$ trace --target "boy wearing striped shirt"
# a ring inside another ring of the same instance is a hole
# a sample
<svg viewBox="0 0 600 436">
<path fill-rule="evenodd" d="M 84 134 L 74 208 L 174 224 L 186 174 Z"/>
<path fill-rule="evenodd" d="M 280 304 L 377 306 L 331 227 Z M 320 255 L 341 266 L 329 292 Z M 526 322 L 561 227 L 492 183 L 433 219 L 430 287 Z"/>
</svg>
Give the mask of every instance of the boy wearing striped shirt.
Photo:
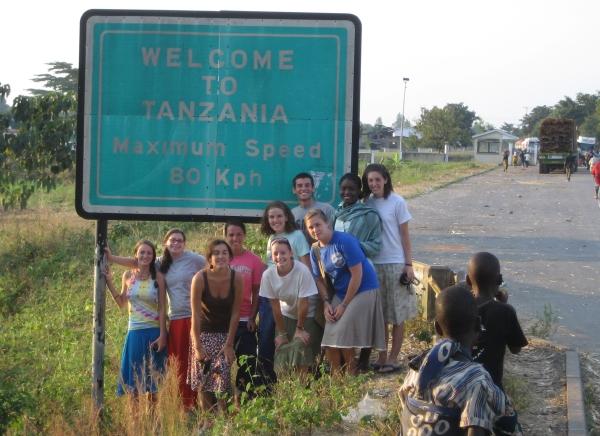
<svg viewBox="0 0 600 436">
<path fill-rule="evenodd" d="M 472 361 L 471 348 L 479 333 L 480 325 L 475 298 L 467 288 L 458 284 L 443 290 L 436 299 L 436 316 L 435 327 L 437 332 L 442 338 L 431 350 L 410 361 L 410 370 L 400 390 L 400 397 L 403 409 L 401 435 L 419 434 L 440 435 L 466 435 L 473 436 L 493 433 L 495 423 L 499 417 L 510 415 L 512 411 L 505 395 L 499 387 L 495 385 L 489 373 L 479 364 Z"/>
</svg>

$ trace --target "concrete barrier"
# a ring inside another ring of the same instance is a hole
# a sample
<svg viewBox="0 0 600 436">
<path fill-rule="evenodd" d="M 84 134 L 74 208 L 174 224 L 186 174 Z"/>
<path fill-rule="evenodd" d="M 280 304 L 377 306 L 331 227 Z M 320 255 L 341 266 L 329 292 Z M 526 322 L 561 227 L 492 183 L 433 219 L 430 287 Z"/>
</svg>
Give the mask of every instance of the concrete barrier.
<svg viewBox="0 0 600 436">
<path fill-rule="evenodd" d="M 416 288 L 416 292 L 419 304 L 421 308 L 422 317 L 426 320 L 430 321 L 434 319 L 435 315 L 435 298 L 443 289 L 456 283 L 457 279 L 455 272 L 446 266 L 430 265 L 417 261 L 413 261 L 413 267 L 416 278 L 421 282 Z"/>
</svg>

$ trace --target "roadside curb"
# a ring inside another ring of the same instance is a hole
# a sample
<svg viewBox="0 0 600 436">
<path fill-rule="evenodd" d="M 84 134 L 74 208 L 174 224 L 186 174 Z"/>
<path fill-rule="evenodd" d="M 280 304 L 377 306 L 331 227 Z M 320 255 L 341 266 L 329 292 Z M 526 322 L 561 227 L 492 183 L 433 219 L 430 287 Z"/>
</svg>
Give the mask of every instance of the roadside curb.
<svg viewBox="0 0 600 436">
<path fill-rule="evenodd" d="M 566 371 L 567 393 L 567 414 L 568 426 L 567 430 L 569 436 L 587 436 L 587 428 L 585 418 L 585 408 L 583 400 L 583 391 L 581 378 L 580 363 L 577 351 L 571 350 L 566 350 Z"/>
<path fill-rule="evenodd" d="M 464 176 L 458 178 L 444 183 L 438 186 L 433 187 L 425 191 L 411 195 L 403 196 L 406 199 L 413 199 L 421 196 L 427 194 L 434 192 L 447 187 L 454 184 L 459 183 L 473 177 L 488 173 L 498 169 L 495 165 L 493 167 L 485 169 L 480 172 L 475 173 Z"/>
</svg>

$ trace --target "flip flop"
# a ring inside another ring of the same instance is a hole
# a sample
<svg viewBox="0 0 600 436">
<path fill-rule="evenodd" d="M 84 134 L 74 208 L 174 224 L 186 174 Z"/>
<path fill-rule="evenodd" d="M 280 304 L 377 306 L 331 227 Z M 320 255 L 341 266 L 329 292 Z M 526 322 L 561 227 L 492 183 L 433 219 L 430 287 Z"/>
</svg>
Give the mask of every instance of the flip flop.
<svg viewBox="0 0 600 436">
<path fill-rule="evenodd" d="M 379 374 L 389 374 L 394 373 L 400 371 L 401 367 L 401 365 L 385 364 L 386 365 L 382 365 L 378 371 Z"/>
<path fill-rule="evenodd" d="M 371 363 L 369 366 L 371 370 L 375 371 L 379 371 L 380 370 L 382 366 L 386 366 L 381 364 L 375 363 Z"/>
</svg>

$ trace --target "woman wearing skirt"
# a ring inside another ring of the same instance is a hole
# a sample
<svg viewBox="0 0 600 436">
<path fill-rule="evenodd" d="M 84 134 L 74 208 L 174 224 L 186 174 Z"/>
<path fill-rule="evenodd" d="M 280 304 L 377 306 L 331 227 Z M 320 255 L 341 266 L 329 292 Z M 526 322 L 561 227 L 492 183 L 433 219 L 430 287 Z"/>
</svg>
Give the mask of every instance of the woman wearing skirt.
<svg viewBox="0 0 600 436">
<path fill-rule="evenodd" d="M 129 315 L 128 330 L 123 348 L 119 383 L 117 393 L 121 395 L 128 393 L 136 396 L 143 392 L 153 396 L 157 391 L 157 377 L 163 371 L 166 354 L 167 337 L 166 328 L 166 295 L 164 278 L 162 274 L 155 269 L 156 250 L 151 242 L 143 240 L 136 244 L 134 251 L 137 267 L 123 273 L 121 292 L 119 293 L 114 285 L 110 271 L 108 267 L 105 273 L 107 285 L 112 296 L 119 307 L 128 306 Z"/>
<path fill-rule="evenodd" d="M 202 411 L 210 411 L 216 404 L 222 412 L 226 409 L 226 396 L 232 393 L 230 369 L 235 359 L 234 340 L 238 326 L 243 289 L 243 277 L 231 269 L 229 263 L 233 256 L 233 251 L 224 240 L 214 240 L 209 244 L 206 257 L 210 266 L 194 275 L 191 288 L 192 338 L 190 353 L 190 363 L 188 371 L 188 382 L 193 390 L 199 393 Z"/>
<path fill-rule="evenodd" d="M 311 249 L 311 262 L 313 272 L 321 297 L 324 301 L 325 328 L 321 345 L 325 348 L 326 355 L 334 372 L 339 372 L 344 364 L 349 374 L 356 374 L 355 352 L 356 348 L 374 348 L 378 350 L 385 350 L 383 316 L 379 297 L 377 277 L 373 268 L 365 256 L 357 239 L 350 234 L 334 231 L 329 226 L 325 214 L 317 209 L 312 209 L 305 215 L 305 224 L 311 235 L 317 241 Z M 333 287 L 334 295 L 330 300 L 326 281 L 330 281 Z"/>
</svg>

